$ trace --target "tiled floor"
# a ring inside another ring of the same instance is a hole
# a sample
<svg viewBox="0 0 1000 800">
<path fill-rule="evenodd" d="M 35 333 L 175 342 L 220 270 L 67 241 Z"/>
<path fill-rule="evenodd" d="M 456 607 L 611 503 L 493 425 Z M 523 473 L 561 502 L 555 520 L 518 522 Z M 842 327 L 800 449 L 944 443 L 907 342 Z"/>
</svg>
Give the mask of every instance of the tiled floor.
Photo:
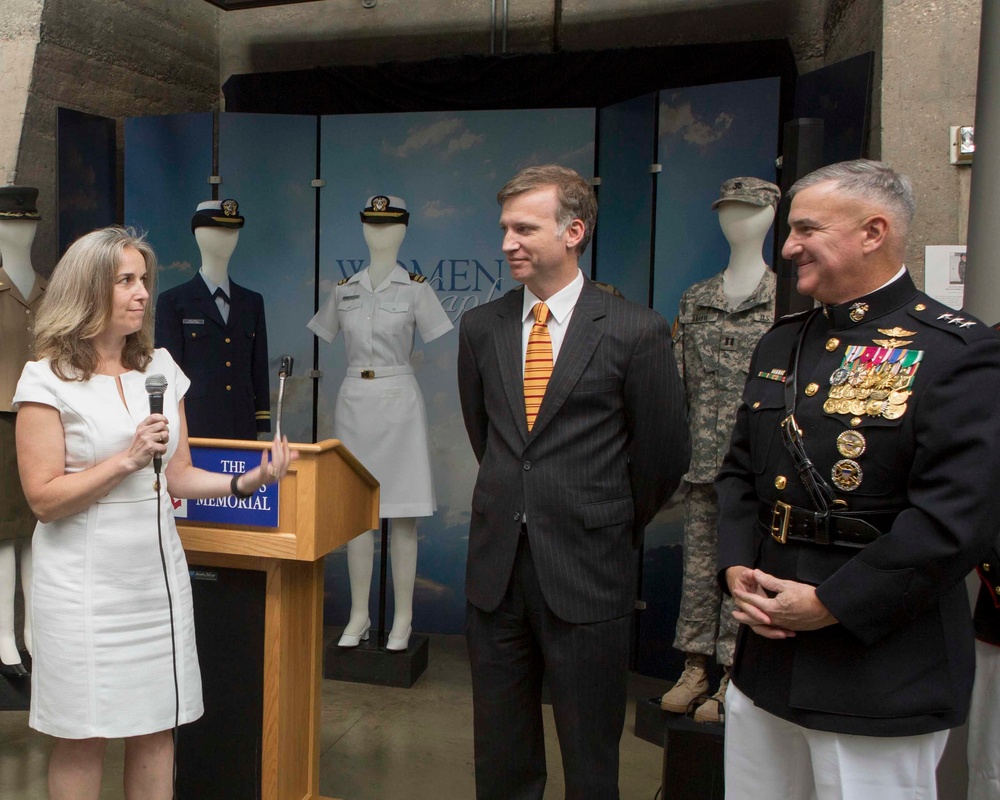
<svg viewBox="0 0 1000 800">
<path fill-rule="evenodd" d="M 398 689 L 324 680 L 323 693 L 320 790 L 325 796 L 347 800 L 431 800 L 463 800 L 474 796 L 471 689 L 464 637 L 433 635 L 430 642 L 430 659 L 427 671 L 411 689 Z M 4 800 L 45 800 L 49 739 L 27 728 L 27 712 L 0 712 L 0 797 Z M 621 746 L 620 794 L 624 800 L 653 800 L 660 785 L 661 749 L 633 736 L 634 699 L 659 695 L 669 684 L 633 676 L 631 695 Z M 563 798 L 561 762 L 550 708 L 544 708 L 549 769 L 546 800 Z M 109 748 L 101 800 L 121 799 L 122 743 L 114 742 Z"/>
</svg>

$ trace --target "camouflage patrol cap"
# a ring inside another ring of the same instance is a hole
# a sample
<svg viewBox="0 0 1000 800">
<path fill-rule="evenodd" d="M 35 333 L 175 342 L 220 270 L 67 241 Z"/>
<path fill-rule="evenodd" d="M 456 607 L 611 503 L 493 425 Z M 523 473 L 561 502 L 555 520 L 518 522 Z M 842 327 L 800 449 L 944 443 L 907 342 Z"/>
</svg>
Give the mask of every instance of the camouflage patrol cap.
<svg viewBox="0 0 1000 800">
<path fill-rule="evenodd" d="M 717 209 L 720 204 L 727 201 L 735 201 L 762 207 L 770 205 L 773 209 L 777 207 L 781 194 L 779 187 L 774 184 L 755 177 L 738 177 L 727 180 L 721 185 L 720 196 L 712 205 L 712 209 Z"/>
</svg>

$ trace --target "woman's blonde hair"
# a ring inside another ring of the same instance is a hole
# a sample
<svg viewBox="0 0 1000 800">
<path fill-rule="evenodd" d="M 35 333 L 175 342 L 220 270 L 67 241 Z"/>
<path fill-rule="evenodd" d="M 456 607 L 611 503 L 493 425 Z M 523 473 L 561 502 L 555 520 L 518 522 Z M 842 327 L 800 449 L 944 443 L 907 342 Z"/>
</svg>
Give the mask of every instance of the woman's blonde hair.
<svg viewBox="0 0 1000 800">
<path fill-rule="evenodd" d="M 145 237 L 132 229 L 114 226 L 87 233 L 74 242 L 56 266 L 37 315 L 35 335 L 35 352 L 39 358 L 49 357 L 52 371 L 62 380 L 89 380 L 101 361 L 92 340 L 105 330 L 112 314 L 112 300 L 118 268 L 126 248 L 132 247 L 142 255 L 147 269 L 147 288 L 150 293 L 140 330 L 127 336 L 120 360 L 124 367 L 143 372 L 153 356 L 153 299 L 157 264 L 155 254 Z"/>
</svg>

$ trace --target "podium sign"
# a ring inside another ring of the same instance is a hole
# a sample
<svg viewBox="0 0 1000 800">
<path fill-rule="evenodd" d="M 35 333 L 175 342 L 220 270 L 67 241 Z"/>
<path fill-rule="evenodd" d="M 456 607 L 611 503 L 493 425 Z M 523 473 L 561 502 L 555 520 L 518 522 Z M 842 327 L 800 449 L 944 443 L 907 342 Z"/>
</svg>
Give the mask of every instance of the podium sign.
<svg viewBox="0 0 1000 800">
<path fill-rule="evenodd" d="M 261 486 L 250 498 L 240 499 L 233 496 L 192 500 L 174 500 L 176 519 L 268 528 L 278 528 L 279 484 Z M 191 446 L 192 465 L 213 472 L 220 472 L 230 475 L 243 473 L 259 465 L 258 452 L 239 449 Z"/>
</svg>

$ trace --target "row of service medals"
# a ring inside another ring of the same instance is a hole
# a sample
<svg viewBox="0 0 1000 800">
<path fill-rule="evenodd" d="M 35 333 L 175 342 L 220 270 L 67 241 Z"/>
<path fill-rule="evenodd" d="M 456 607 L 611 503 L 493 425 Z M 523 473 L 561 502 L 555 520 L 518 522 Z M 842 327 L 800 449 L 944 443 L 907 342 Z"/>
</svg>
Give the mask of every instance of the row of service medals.
<svg viewBox="0 0 1000 800">
<path fill-rule="evenodd" d="M 923 351 L 902 348 L 910 341 L 901 341 L 895 337 L 914 336 L 914 332 L 894 328 L 878 331 L 891 337 L 886 340 L 875 340 L 877 346 L 859 345 L 848 346 L 841 364 L 830 377 L 830 391 L 823 405 L 824 413 L 852 415 L 851 426 L 860 425 L 862 416 L 879 417 L 891 420 L 899 419 L 905 414 L 915 374 L 923 357 Z M 867 444 L 864 437 L 858 430 L 846 430 L 837 437 L 837 450 L 844 458 L 833 466 L 831 477 L 838 489 L 847 492 L 857 489 L 861 484 L 864 472 L 856 459 L 864 453 Z"/>
</svg>

